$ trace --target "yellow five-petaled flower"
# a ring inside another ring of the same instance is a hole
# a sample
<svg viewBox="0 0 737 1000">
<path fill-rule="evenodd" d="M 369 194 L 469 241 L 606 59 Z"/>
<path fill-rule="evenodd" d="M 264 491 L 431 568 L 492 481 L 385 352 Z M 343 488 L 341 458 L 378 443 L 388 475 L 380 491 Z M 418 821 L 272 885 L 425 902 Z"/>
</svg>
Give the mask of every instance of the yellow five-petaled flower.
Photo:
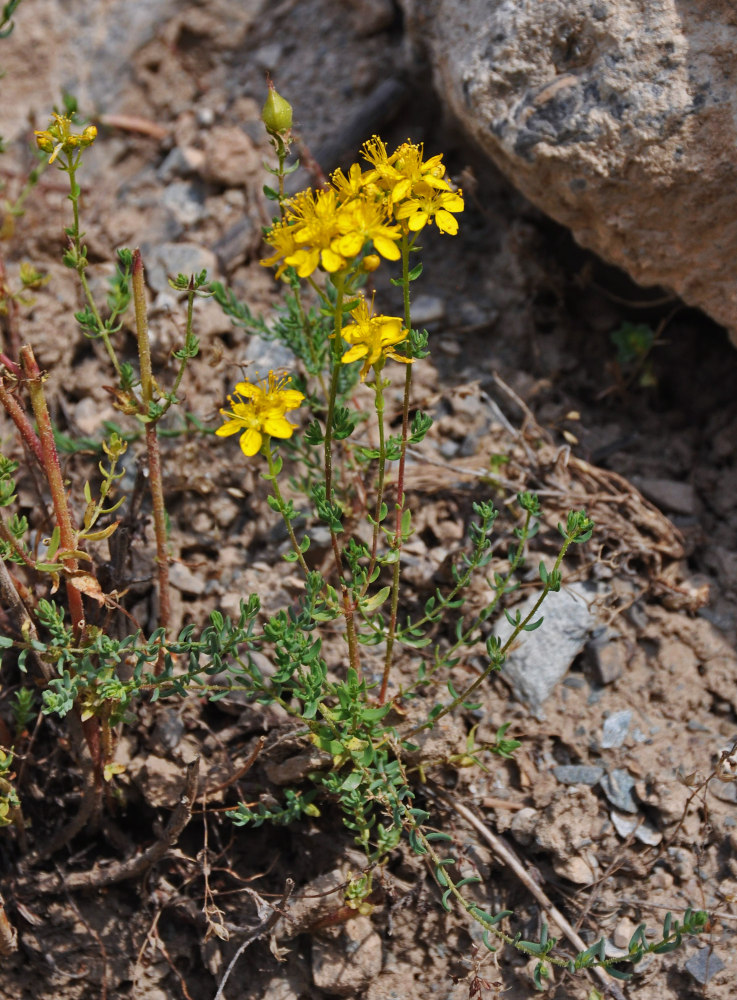
<svg viewBox="0 0 737 1000">
<path fill-rule="evenodd" d="M 223 437 L 241 432 L 240 447 L 247 458 L 255 455 L 261 448 L 264 436 L 287 439 L 293 434 L 295 427 L 285 417 L 286 412 L 298 408 L 306 397 L 297 390 L 288 388 L 291 381 L 290 376 L 277 377 L 271 370 L 267 379 L 257 385 L 249 382 L 239 382 L 234 389 L 234 395 L 241 398 L 228 397 L 232 409 L 220 411 L 226 422 L 214 432 Z"/>
<path fill-rule="evenodd" d="M 89 125 L 80 133 L 72 133 L 72 119 L 53 113 L 53 120 L 47 130 L 35 131 L 37 146 L 44 152 L 51 153 L 49 163 L 53 163 L 62 151 L 68 152 L 89 146 L 94 142 L 97 135 L 97 128 L 93 125 Z"/>
<path fill-rule="evenodd" d="M 372 366 L 380 370 L 387 357 L 405 364 L 411 363 L 413 359 L 396 353 L 393 347 L 407 339 L 407 332 L 400 317 L 381 315 L 373 315 L 365 299 L 361 297 L 359 303 L 351 312 L 353 322 L 343 327 L 341 332 L 343 338 L 350 346 L 341 359 L 342 363 L 349 363 L 363 358 L 364 362 L 361 371 L 361 380 L 365 379 Z"/>
</svg>

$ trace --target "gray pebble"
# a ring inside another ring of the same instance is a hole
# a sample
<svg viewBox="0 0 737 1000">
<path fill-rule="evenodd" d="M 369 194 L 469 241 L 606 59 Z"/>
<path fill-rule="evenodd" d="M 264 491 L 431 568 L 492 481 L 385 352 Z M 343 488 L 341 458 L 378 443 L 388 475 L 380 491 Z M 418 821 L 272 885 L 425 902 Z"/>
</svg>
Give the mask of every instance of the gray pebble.
<svg viewBox="0 0 737 1000">
<path fill-rule="evenodd" d="M 637 813 L 638 807 L 634 795 L 635 778 L 627 771 L 623 769 L 615 769 L 601 777 L 600 784 L 609 802 L 621 811 L 628 813 Z"/>
<path fill-rule="evenodd" d="M 559 782 L 566 785 L 582 784 L 592 786 L 596 784 L 600 781 L 604 774 L 604 770 L 602 767 L 593 765 L 560 765 L 553 768 L 553 773 Z"/>
<path fill-rule="evenodd" d="M 528 633 L 522 633 L 520 645 L 511 651 L 503 669 L 506 677 L 519 700 L 528 703 L 536 717 L 543 718 L 542 705 L 565 675 L 573 661 L 583 648 L 588 636 L 597 623 L 589 605 L 593 591 L 585 585 L 576 583 L 557 593 L 549 594 L 540 612 L 545 620 L 540 628 Z M 496 632 L 504 641 L 510 633 L 510 624 L 505 619 L 496 622 Z M 538 595 L 533 594 L 517 608 L 523 618 L 533 607 Z"/>
<path fill-rule="evenodd" d="M 439 297 L 428 295 L 418 295 L 412 304 L 411 318 L 413 326 L 420 327 L 440 322 L 445 316 L 445 303 L 443 299 Z"/>
<path fill-rule="evenodd" d="M 713 976 L 725 968 L 725 964 L 713 950 L 709 947 L 704 947 L 698 951 L 685 963 L 685 967 L 696 981 L 701 985 L 705 985 Z"/>
<path fill-rule="evenodd" d="M 632 717 L 632 712 L 629 710 L 622 710 L 611 714 L 604 722 L 601 743 L 602 749 L 608 749 L 622 746 L 627 735 Z"/>
<path fill-rule="evenodd" d="M 635 839 L 649 846 L 658 846 L 662 840 L 662 834 L 651 824 L 646 820 L 617 812 L 613 809 L 610 813 L 611 821 L 619 835 L 624 838 L 628 837 L 634 832 Z"/>
</svg>

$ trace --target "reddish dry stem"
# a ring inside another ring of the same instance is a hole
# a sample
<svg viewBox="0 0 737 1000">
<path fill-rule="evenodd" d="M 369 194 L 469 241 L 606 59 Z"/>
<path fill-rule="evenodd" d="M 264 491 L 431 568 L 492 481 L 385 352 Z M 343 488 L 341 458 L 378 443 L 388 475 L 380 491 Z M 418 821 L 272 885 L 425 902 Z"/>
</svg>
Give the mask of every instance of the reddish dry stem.
<svg viewBox="0 0 737 1000">
<path fill-rule="evenodd" d="M 152 501 L 157 556 L 159 587 L 159 623 L 167 632 L 170 625 L 171 613 L 169 587 L 169 571 L 166 528 L 166 515 L 164 502 L 159 444 L 155 425 L 150 423 L 146 425 L 146 438 L 149 472 L 149 482 Z M 160 672 L 163 665 L 159 661 L 156 672 Z"/>
<path fill-rule="evenodd" d="M 24 441 L 42 466 L 44 461 L 41 443 L 32 426 L 26 414 L 13 394 L 9 390 L 4 380 L 0 377 L 0 402 L 14 423 Z"/>
<path fill-rule="evenodd" d="M 43 378 L 30 345 L 25 345 L 20 350 L 21 366 L 29 394 L 34 415 L 37 425 L 41 451 L 41 460 L 51 493 L 53 508 L 60 535 L 60 547 L 64 550 L 74 550 L 77 546 L 77 540 L 67 500 L 61 468 L 54 440 L 51 422 L 43 388 Z M 74 629 L 77 636 L 81 631 L 84 620 L 84 614 L 81 593 L 68 579 L 66 585 L 70 611 Z M 64 560 L 65 567 L 73 573 L 79 568 L 76 559 L 71 557 Z"/>
</svg>

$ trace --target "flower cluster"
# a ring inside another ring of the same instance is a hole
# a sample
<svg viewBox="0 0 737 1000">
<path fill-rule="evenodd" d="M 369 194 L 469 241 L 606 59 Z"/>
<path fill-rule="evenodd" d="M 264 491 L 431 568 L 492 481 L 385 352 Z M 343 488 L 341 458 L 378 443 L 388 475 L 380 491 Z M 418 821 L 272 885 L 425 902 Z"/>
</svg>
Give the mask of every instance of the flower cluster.
<svg viewBox="0 0 737 1000">
<path fill-rule="evenodd" d="M 290 200 L 283 220 L 272 227 L 266 238 L 275 252 L 261 262 L 265 266 L 277 266 L 277 277 L 289 266 L 294 267 L 301 278 L 309 278 L 319 266 L 331 274 L 351 268 L 363 251 L 371 244 L 376 255 L 392 261 L 400 259 L 398 243 L 402 236 L 418 232 L 433 221 L 441 232 L 455 236 L 459 227 L 455 215 L 464 209 L 462 194 L 453 190 L 446 178 L 441 154 L 425 160 L 422 145 L 405 142 L 389 155 L 383 141 L 375 136 L 363 146 L 363 156 L 370 166 L 365 170 L 353 163 L 347 175 L 340 170 L 333 174 L 329 185 L 317 191 L 310 189 L 300 193 Z M 377 261 L 371 260 L 371 270 Z"/>
<path fill-rule="evenodd" d="M 295 428 L 286 418 L 285 413 L 300 406 L 305 397 L 297 390 L 288 388 L 292 379 L 288 376 L 278 377 L 270 370 L 267 379 L 257 385 L 249 382 L 240 382 L 235 386 L 234 393 L 238 400 L 228 396 L 232 409 L 220 411 L 226 422 L 214 432 L 223 437 L 241 432 L 240 447 L 247 458 L 255 455 L 261 448 L 264 436 L 286 439 L 291 437 Z"/>
<path fill-rule="evenodd" d="M 53 163 L 62 151 L 69 152 L 89 146 L 94 142 L 97 135 L 97 128 L 93 125 L 89 125 L 80 133 L 72 133 L 72 119 L 55 113 L 48 129 L 41 131 L 35 131 L 37 147 L 44 152 L 51 153 L 49 163 Z"/>
</svg>

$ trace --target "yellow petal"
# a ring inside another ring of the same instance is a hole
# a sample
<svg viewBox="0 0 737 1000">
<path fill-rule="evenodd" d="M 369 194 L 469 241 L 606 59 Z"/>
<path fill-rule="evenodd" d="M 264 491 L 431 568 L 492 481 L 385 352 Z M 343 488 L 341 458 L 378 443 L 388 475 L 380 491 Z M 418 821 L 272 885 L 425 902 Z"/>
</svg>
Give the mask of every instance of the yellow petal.
<svg viewBox="0 0 737 1000">
<path fill-rule="evenodd" d="M 251 457 L 259 451 L 262 441 L 262 435 L 259 431 L 249 428 L 242 435 L 240 439 L 240 447 L 246 457 Z"/>
<path fill-rule="evenodd" d="M 268 416 L 264 422 L 263 427 L 265 433 L 278 438 L 290 438 L 294 431 L 294 425 L 290 424 L 284 416 L 275 415 Z"/>
<path fill-rule="evenodd" d="M 223 437 L 231 435 L 240 431 L 243 425 L 241 421 L 232 419 L 227 421 L 222 426 L 218 427 L 215 431 L 216 436 L 219 436 Z"/>
<path fill-rule="evenodd" d="M 409 218 L 408 223 L 409 229 L 414 232 L 421 230 L 427 223 L 429 219 L 428 213 L 423 211 L 417 211 Z"/>
<path fill-rule="evenodd" d="M 457 234 L 459 226 L 457 219 L 447 211 L 441 209 L 436 213 L 435 218 L 438 228 L 440 232 L 452 235 Z"/>
<path fill-rule="evenodd" d="M 386 259 L 391 260 L 395 260 L 399 259 L 401 255 L 400 250 L 395 242 L 380 235 L 375 235 L 373 239 L 374 249 Z"/>
<path fill-rule="evenodd" d="M 335 242 L 337 252 L 345 258 L 357 257 L 363 247 L 363 237 L 358 233 L 353 232 L 345 235 Z"/>
<path fill-rule="evenodd" d="M 320 257 L 321 262 L 326 271 L 333 273 L 339 270 L 345 266 L 345 260 L 342 256 L 335 252 L 330 248 L 326 248 L 321 251 Z"/>
<path fill-rule="evenodd" d="M 366 344 L 361 343 L 353 346 L 342 356 L 342 363 L 350 363 L 363 357 L 368 354 L 368 348 Z"/>
</svg>

